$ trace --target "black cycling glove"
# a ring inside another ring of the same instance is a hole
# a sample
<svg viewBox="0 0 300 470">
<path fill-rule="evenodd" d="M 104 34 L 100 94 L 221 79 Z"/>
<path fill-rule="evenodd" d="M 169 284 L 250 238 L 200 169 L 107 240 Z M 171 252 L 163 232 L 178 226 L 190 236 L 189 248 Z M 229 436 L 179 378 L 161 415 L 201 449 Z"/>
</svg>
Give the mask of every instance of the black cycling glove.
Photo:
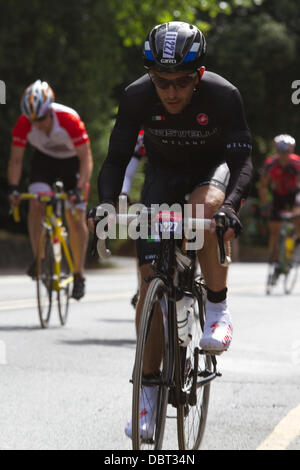
<svg viewBox="0 0 300 470">
<path fill-rule="evenodd" d="M 97 206 L 94 207 L 88 210 L 87 214 L 86 215 L 86 220 L 91 219 L 89 218 L 95 219 L 97 208 Z"/>
<path fill-rule="evenodd" d="M 10 185 L 8 186 L 8 190 L 7 192 L 8 196 L 12 195 L 16 197 L 19 196 L 20 192 L 19 187 L 18 185 Z"/>
<path fill-rule="evenodd" d="M 213 216 L 213 217 L 216 221 L 220 215 L 225 214 L 224 223 L 224 232 L 229 228 L 233 228 L 236 238 L 240 232 L 241 232 L 243 228 L 241 223 L 233 207 L 229 205 L 223 205 Z"/>
<path fill-rule="evenodd" d="M 113 202 L 109 201 L 102 201 L 102 203 L 97 206 L 94 207 L 88 210 L 86 217 L 87 220 L 91 218 L 93 218 L 95 221 L 97 209 L 101 204 L 108 204 L 114 207 L 115 209 L 115 204 Z M 100 217 L 99 217 L 98 221 L 102 219 L 104 216 Z M 109 211 L 107 209 L 107 215 Z"/>
<path fill-rule="evenodd" d="M 74 203 L 75 204 L 81 204 L 79 203 L 83 202 L 82 194 L 82 190 L 79 188 L 77 187 L 72 190 L 68 191 L 68 195 L 71 196 L 75 196 Z"/>
</svg>

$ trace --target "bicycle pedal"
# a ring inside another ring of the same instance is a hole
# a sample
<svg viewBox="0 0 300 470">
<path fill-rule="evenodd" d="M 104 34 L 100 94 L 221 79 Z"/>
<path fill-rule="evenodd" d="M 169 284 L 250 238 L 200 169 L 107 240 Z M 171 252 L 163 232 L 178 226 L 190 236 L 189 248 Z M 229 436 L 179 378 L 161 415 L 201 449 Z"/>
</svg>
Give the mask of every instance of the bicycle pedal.
<svg viewBox="0 0 300 470">
<path fill-rule="evenodd" d="M 141 437 L 141 441 L 143 444 L 154 445 L 155 443 L 153 438 L 150 438 L 146 439 Z"/>
</svg>

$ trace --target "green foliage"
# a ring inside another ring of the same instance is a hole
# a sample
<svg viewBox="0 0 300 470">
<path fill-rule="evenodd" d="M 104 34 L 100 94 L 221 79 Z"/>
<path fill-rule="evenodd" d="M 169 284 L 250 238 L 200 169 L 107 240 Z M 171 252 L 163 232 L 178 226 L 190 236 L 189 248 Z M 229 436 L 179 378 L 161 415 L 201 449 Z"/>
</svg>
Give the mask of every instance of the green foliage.
<svg viewBox="0 0 300 470">
<path fill-rule="evenodd" d="M 300 30 L 299 26 L 300 4 L 299 0 L 154 0 L 70 0 L 60 1 L 30 0 L 23 2 L 16 0 L 0 0 L 0 79 L 6 81 L 7 105 L 0 105 L 0 141 L 1 149 L 0 172 L 0 219 L 2 224 L 9 227 L 8 207 L 5 201 L 6 172 L 11 138 L 11 130 L 19 114 L 20 98 L 25 87 L 38 78 L 47 80 L 55 89 L 57 101 L 76 109 L 86 124 L 91 139 L 95 166 L 92 182 L 91 206 L 97 202 L 96 183 L 98 172 L 106 155 L 109 136 L 112 128 L 120 93 L 124 87 L 143 73 L 142 62 L 142 44 L 148 31 L 156 24 L 170 20 L 188 21 L 198 25 L 206 34 L 208 46 L 207 68 L 221 74 L 239 88 L 244 99 L 247 116 L 254 140 L 254 160 L 257 171 L 261 166 L 264 158 L 272 149 L 272 139 L 277 133 L 288 132 L 295 136 L 299 154 L 300 132 L 300 105 L 293 105 L 291 83 L 300 78 Z M 133 188 L 132 199 L 138 197 L 143 178 L 143 171 L 141 166 Z M 31 151 L 27 149 L 24 164 L 23 189 L 26 188 Z"/>
<path fill-rule="evenodd" d="M 224 76 L 239 88 L 243 97 L 248 120 L 254 140 L 254 151 L 253 155 L 256 171 L 260 168 L 266 155 L 273 150 L 272 145 L 272 138 L 279 133 L 291 133 L 300 144 L 300 119 L 299 106 L 294 105 L 291 100 L 292 91 L 291 85 L 294 80 L 299 79 L 300 61 L 300 35 L 299 22 L 294 20 L 300 16 L 300 4 L 295 0 L 266 0 L 260 8 L 252 8 L 248 10 L 241 8 L 237 9 L 230 17 L 220 15 L 214 22 L 207 37 L 208 45 L 208 55 L 207 64 L 209 68 Z"/>
<path fill-rule="evenodd" d="M 228 2 L 215 0 L 155 0 L 155 2 L 147 0 L 142 1 L 138 0 L 128 0 L 124 2 L 121 0 L 111 0 L 111 5 L 115 12 L 115 17 L 118 24 L 118 28 L 120 35 L 123 39 L 125 46 L 140 45 L 144 39 L 146 34 L 154 25 L 174 20 L 183 21 L 195 24 L 205 32 L 210 28 L 208 18 L 214 18 L 220 13 L 231 13 L 236 4 L 250 6 L 258 2 L 253 0 L 236 0 L 232 2 Z M 201 16 L 207 19 L 203 21 Z"/>
</svg>

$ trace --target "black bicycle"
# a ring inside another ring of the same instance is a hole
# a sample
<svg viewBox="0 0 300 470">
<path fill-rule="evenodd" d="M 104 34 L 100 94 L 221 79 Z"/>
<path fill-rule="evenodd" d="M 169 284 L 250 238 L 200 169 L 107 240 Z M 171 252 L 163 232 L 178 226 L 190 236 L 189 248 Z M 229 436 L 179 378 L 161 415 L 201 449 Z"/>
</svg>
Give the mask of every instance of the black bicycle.
<svg viewBox="0 0 300 470">
<path fill-rule="evenodd" d="M 132 409 L 132 445 L 134 450 L 158 450 L 162 448 L 168 403 L 177 409 L 177 433 L 179 449 L 184 450 L 199 449 L 204 432 L 207 418 L 211 381 L 221 375 L 217 370 L 216 353 L 200 350 L 199 343 L 204 330 L 206 289 L 202 277 L 196 274 L 196 250 L 183 252 L 178 245 L 175 235 L 174 215 L 170 212 L 170 220 L 168 224 L 165 219 L 158 219 L 160 242 L 160 252 L 157 260 L 153 265 L 153 275 L 146 280 L 149 284 L 139 323 L 135 360 L 132 379 L 133 386 Z M 186 293 L 194 297 L 192 313 L 191 339 L 186 348 L 180 345 L 178 334 L 176 299 Z M 145 376 L 143 372 L 145 359 L 149 342 L 153 334 L 157 335 L 159 330 L 159 340 L 156 340 L 161 358 L 159 372 L 154 376 Z M 141 410 L 148 406 L 147 391 L 156 388 L 156 405 L 151 414 L 153 418 L 153 436 L 141 438 L 140 421 Z M 223 239 L 225 222 L 225 214 L 217 222 L 217 232 L 220 254 L 220 261 L 223 265 L 226 261 Z M 209 228 L 211 220 L 189 219 L 188 224 L 194 228 L 200 224 L 205 228 Z M 105 240 L 98 240 L 98 253 L 102 259 L 110 254 L 105 245 Z M 129 216 L 128 221 L 132 221 L 136 216 Z"/>
<path fill-rule="evenodd" d="M 284 294 L 290 294 L 295 287 L 298 275 L 299 263 L 299 254 L 297 253 L 296 240 L 296 236 L 294 232 L 294 226 L 293 221 L 300 216 L 294 215 L 290 212 L 285 211 L 280 214 L 281 228 L 268 264 L 268 270 L 266 286 L 266 294 L 270 295 L 281 277 L 283 277 Z"/>
</svg>

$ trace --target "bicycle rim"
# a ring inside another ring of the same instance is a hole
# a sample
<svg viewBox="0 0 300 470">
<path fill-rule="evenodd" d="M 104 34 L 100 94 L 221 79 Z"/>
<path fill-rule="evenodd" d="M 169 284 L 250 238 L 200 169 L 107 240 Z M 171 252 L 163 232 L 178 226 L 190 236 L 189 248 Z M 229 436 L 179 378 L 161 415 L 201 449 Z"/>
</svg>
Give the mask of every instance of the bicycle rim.
<svg viewBox="0 0 300 470">
<path fill-rule="evenodd" d="M 38 308 L 40 323 L 42 328 L 47 328 L 49 323 L 52 305 L 53 281 L 53 275 L 54 259 L 50 231 L 44 228 L 43 227 L 40 237 L 37 258 L 37 292 Z"/>
<path fill-rule="evenodd" d="M 57 291 L 58 311 L 60 322 L 62 326 L 65 325 L 67 320 L 69 309 L 70 293 L 72 292 L 72 288 L 73 282 L 69 282 L 72 275 L 63 250 L 62 251 L 62 258 L 60 268 L 60 283 L 62 287 Z"/>
<path fill-rule="evenodd" d="M 197 375 L 197 380 L 199 380 L 207 374 L 212 372 L 212 363 L 210 355 L 198 355 L 199 345 L 205 318 L 204 308 L 203 289 L 199 280 L 195 280 L 194 285 L 194 294 L 195 298 L 194 307 L 194 317 L 192 333 L 192 339 L 186 349 L 180 347 L 182 369 L 181 376 L 182 388 L 183 392 L 189 394 L 192 386 L 195 375 L 195 354 L 198 358 Z M 197 450 L 200 446 L 204 434 L 206 423 L 208 410 L 210 390 L 210 382 L 203 386 L 198 383 L 196 390 L 196 404 L 192 405 L 187 403 L 179 405 L 177 409 L 177 420 L 178 442 L 180 450 Z"/>
<path fill-rule="evenodd" d="M 291 264 L 287 273 L 284 278 L 284 290 L 285 294 L 289 294 L 292 293 L 296 283 L 298 275 L 298 264 L 295 262 L 291 261 Z"/>
<path fill-rule="evenodd" d="M 132 416 L 132 444 L 134 450 L 157 450 L 161 449 L 162 445 L 165 425 L 168 400 L 168 387 L 162 383 L 167 377 L 169 366 L 169 356 L 167 327 L 163 327 L 163 321 L 167 318 L 166 311 L 168 305 L 165 285 L 162 280 L 155 278 L 150 284 L 146 295 L 139 325 L 133 379 Z M 154 409 L 149 410 L 149 402 L 146 403 L 149 383 L 143 376 L 143 369 L 145 354 L 148 344 L 149 337 L 153 334 L 152 326 L 154 322 L 159 322 L 163 334 L 161 339 L 162 357 L 159 373 L 156 378 L 161 383 L 154 386 L 158 387 L 156 405 L 156 413 Z M 153 419 L 152 425 L 154 429 L 153 436 L 147 439 L 141 439 L 140 416 L 145 408 L 152 413 Z"/>
</svg>

